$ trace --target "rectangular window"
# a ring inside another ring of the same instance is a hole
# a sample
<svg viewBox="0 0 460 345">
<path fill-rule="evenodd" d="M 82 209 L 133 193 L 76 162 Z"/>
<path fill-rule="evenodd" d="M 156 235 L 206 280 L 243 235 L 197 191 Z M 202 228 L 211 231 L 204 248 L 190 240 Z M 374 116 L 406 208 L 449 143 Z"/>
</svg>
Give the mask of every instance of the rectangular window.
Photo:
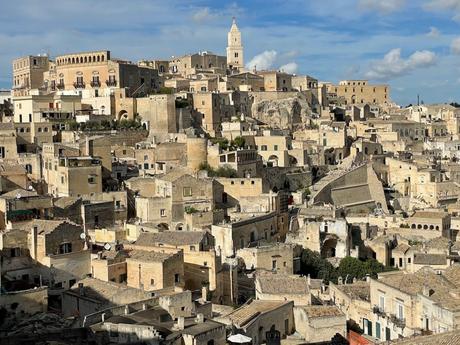
<svg viewBox="0 0 460 345">
<path fill-rule="evenodd" d="M 165 209 L 160 209 L 160 216 L 162 217 L 166 217 L 166 213 Z"/>
<path fill-rule="evenodd" d="M 183 196 L 186 197 L 191 197 L 192 195 L 192 191 L 191 187 L 183 187 Z"/>
<path fill-rule="evenodd" d="M 402 303 L 398 302 L 396 302 L 396 314 L 397 318 L 401 320 L 404 319 L 404 307 Z"/>
<path fill-rule="evenodd" d="M 175 283 L 179 283 L 180 281 L 180 276 L 178 273 L 174 275 L 174 279 Z"/>
<path fill-rule="evenodd" d="M 272 262 L 272 270 L 275 270 L 277 267 L 277 262 L 278 261 L 274 260 Z"/>
<path fill-rule="evenodd" d="M 0 147 L 0 158 L 5 158 L 5 149 L 2 145 L 2 147 Z"/>
<path fill-rule="evenodd" d="M 70 243 L 64 243 L 59 246 L 59 253 L 62 254 L 70 253 L 72 250 L 72 244 Z"/>
<path fill-rule="evenodd" d="M 386 311 L 385 310 L 385 297 L 384 295 L 380 295 L 379 298 L 379 307 L 382 312 Z"/>
<path fill-rule="evenodd" d="M 88 175 L 88 183 L 91 184 L 95 184 L 96 182 L 96 181 L 95 177 L 90 175 L 89 177 Z"/>
<path fill-rule="evenodd" d="M 380 323 L 376 322 L 376 328 L 375 330 L 376 338 L 379 339 L 381 338 L 381 334 Z"/>
<path fill-rule="evenodd" d="M 150 281 L 150 285 L 153 286 L 154 284 L 154 279 L 151 279 Z"/>
</svg>

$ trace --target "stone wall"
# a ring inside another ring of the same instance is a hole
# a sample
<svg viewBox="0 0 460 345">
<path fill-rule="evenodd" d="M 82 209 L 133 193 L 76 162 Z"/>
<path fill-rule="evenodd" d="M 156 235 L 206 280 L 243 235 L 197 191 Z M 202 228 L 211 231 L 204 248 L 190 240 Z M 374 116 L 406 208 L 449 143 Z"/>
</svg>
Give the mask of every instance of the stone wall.
<svg viewBox="0 0 460 345">
<path fill-rule="evenodd" d="M 0 295 L 0 309 L 2 308 L 6 309 L 8 313 L 13 314 L 19 315 L 26 314 L 33 314 L 37 313 L 46 312 L 48 307 L 48 289 L 46 286 L 33 289 L 23 290 L 21 291 L 4 293 Z"/>
</svg>

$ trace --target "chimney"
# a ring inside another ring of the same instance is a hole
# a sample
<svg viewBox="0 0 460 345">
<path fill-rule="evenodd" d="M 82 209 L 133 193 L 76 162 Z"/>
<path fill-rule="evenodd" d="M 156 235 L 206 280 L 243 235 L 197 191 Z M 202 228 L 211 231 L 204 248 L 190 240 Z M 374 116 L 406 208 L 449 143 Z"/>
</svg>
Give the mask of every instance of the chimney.
<svg viewBox="0 0 460 345">
<path fill-rule="evenodd" d="M 104 323 L 105 321 L 105 313 L 102 313 L 101 318 L 101 322 Z"/>
<path fill-rule="evenodd" d="M 184 330 L 185 326 L 185 320 L 184 316 L 179 316 L 177 322 L 177 328 L 180 330 Z"/>
<path fill-rule="evenodd" d="M 128 315 L 129 313 L 129 309 L 128 305 L 125 305 L 124 312 L 125 315 Z"/>
<path fill-rule="evenodd" d="M 343 278 L 342 277 L 338 277 L 338 285 L 343 285 Z"/>
<path fill-rule="evenodd" d="M 79 283 L 78 286 L 78 292 L 80 296 L 84 296 L 84 285 L 83 283 Z"/>
<path fill-rule="evenodd" d="M 196 317 L 196 321 L 199 325 L 200 324 L 204 322 L 204 315 L 202 313 L 198 313 Z"/>
<path fill-rule="evenodd" d="M 311 284 L 311 277 L 309 273 L 307 276 L 307 284 L 309 288 Z"/>
<path fill-rule="evenodd" d="M 37 245 L 38 235 L 38 227 L 36 226 L 34 226 L 31 231 L 31 255 L 34 260 L 37 260 Z"/>
<path fill-rule="evenodd" d="M 366 282 L 369 283 L 370 283 L 371 279 L 370 274 L 366 274 Z"/>
</svg>

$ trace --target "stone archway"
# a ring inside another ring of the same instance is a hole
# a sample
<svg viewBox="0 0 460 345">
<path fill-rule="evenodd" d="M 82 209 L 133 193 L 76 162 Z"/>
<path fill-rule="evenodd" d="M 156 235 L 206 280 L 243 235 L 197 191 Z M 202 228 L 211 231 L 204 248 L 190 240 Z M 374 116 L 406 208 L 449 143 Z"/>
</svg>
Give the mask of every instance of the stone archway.
<svg viewBox="0 0 460 345">
<path fill-rule="evenodd" d="M 323 242 L 321 249 L 321 257 L 324 258 L 335 257 L 336 255 L 337 239 L 333 238 L 329 238 Z"/>
<path fill-rule="evenodd" d="M 118 120 L 124 120 L 128 119 L 128 112 L 125 110 L 121 110 L 118 114 Z"/>
</svg>

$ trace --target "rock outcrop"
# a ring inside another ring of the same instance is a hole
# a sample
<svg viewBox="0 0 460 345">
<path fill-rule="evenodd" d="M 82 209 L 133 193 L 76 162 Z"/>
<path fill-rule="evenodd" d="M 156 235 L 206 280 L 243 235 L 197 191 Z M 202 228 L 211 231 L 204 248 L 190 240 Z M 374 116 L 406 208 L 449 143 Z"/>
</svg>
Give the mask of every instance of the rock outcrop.
<svg viewBox="0 0 460 345">
<path fill-rule="evenodd" d="M 257 120 L 274 128 L 285 129 L 293 129 L 308 123 L 308 120 L 311 115 L 311 109 L 305 97 L 300 93 L 288 93 L 286 98 L 276 99 L 267 95 L 267 99 L 259 94 L 255 97 L 253 97 L 252 110 L 251 108 L 252 117 Z"/>
</svg>

